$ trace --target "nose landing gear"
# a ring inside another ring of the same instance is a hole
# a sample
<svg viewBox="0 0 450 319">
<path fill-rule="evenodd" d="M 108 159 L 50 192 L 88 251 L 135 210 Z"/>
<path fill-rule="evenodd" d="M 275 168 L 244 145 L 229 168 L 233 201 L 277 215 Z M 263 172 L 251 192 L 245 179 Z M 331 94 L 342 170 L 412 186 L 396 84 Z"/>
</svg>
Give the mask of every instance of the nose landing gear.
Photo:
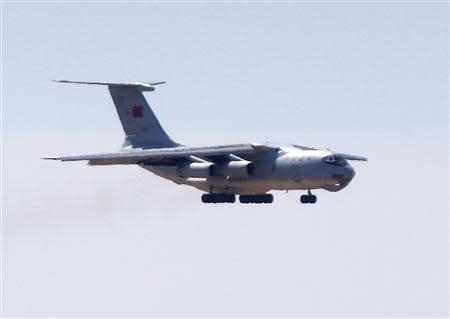
<svg viewBox="0 0 450 319">
<path fill-rule="evenodd" d="M 302 195 L 300 198 L 301 203 L 306 204 L 313 204 L 317 202 L 317 196 L 312 194 L 310 190 L 308 190 L 308 194 L 306 195 Z"/>
</svg>

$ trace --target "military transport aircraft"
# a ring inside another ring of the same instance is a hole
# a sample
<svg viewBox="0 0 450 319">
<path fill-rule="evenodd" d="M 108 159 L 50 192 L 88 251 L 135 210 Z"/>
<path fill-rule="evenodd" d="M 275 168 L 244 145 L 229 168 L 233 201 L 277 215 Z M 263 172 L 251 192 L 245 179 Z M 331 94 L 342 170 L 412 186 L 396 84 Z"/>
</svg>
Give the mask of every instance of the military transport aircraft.
<svg viewBox="0 0 450 319">
<path fill-rule="evenodd" d="M 187 184 L 205 192 L 202 196 L 203 203 L 234 203 L 238 194 L 240 203 L 273 203 L 273 195 L 266 192 L 273 190 L 308 190 L 300 199 L 301 203 L 316 203 L 317 197 L 310 192 L 314 189 L 323 189 L 333 192 L 339 191 L 348 185 L 355 174 L 354 169 L 349 165 L 348 160 L 367 161 L 364 157 L 345 154 L 296 145 L 285 145 L 265 143 L 261 144 L 256 143 L 195 147 L 184 146 L 173 141 L 164 130 L 143 95 L 143 91 L 154 91 L 156 86 L 166 82 L 112 82 L 55 80 L 55 82 L 100 85 L 108 86 L 125 133 L 125 141 L 119 152 L 111 153 L 61 157 L 47 157 L 43 159 L 66 161 L 88 161 L 88 165 L 137 165 L 155 174 L 179 184 Z"/>
</svg>

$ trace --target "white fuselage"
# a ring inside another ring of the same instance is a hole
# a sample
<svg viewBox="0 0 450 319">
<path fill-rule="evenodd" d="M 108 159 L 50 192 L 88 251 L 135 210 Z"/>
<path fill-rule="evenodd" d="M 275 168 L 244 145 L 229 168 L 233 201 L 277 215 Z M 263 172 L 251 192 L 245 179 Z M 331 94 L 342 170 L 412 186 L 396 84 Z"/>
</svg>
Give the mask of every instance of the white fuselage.
<svg viewBox="0 0 450 319">
<path fill-rule="evenodd" d="M 239 177 L 232 177 L 220 175 L 212 177 L 203 178 L 181 177 L 177 174 L 177 168 L 172 166 L 152 166 L 140 165 L 144 168 L 164 178 L 171 180 L 176 183 L 190 185 L 206 192 L 213 193 L 254 194 L 262 194 L 272 190 L 300 190 L 323 189 L 330 191 L 338 191 L 347 186 L 355 174 L 353 168 L 346 162 L 337 164 L 324 161 L 324 157 L 333 154 L 328 150 L 302 149 L 292 146 L 284 146 L 271 153 L 252 159 L 257 168 L 253 176 Z"/>
</svg>

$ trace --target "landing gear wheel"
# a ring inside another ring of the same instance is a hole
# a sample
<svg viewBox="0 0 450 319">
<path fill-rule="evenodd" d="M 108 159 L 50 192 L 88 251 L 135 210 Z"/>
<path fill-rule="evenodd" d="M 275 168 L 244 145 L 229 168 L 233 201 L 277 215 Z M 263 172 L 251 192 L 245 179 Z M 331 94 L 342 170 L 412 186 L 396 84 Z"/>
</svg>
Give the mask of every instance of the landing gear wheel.
<svg viewBox="0 0 450 319">
<path fill-rule="evenodd" d="M 203 194 L 201 198 L 202 202 L 205 203 L 214 203 L 214 196 L 211 194 Z"/>
<path fill-rule="evenodd" d="M 240 203 L 246 204 L 251 203 L 255 203 L 259 204 L 263 203 L 265 204 L 269 204 L 273 202 L 273 195 L 271 194 L 264 194 L 260 195 L 240 195 L 239 198 Z"/>
<path fill-rule="evenodd" d="M 305 204 L 308 203 L 309 203 L 308 196 L 309 195 L 302 195 L 300 198 L 301 203 Z"/>
<path fill-rule="evenodd" d="M 302 195 L 300 198 L 301 203 L 306 204 L 313 204 L 317 202 L 317 196 L 310 193 L 312 192 L 308 191 L 308 195 Z"/>
<path fill-rule="evenodd" d="M 274 198 L 272 194 L 266 194 L 265 200 L 266 199 L 264 203 L 269 203 L 267 204 L 273 203 Z"/>
<path fill-rule="evenodd" d="M 203 194 L 201 198 L 203 203 L 234 203 L 236 199 L 236 196 L 233 194 Z"/>
</svg>

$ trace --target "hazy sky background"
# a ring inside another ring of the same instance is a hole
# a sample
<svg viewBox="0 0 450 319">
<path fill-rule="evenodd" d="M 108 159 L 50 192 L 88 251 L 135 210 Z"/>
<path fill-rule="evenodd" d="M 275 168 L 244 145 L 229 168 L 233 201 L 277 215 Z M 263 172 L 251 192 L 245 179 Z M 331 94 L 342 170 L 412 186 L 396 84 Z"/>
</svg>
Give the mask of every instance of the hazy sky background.
<svg viewBox="0 0 450 319">
<path fill-rule="evenodd" d="M 2 287 L 3 315 L 12 316 L 201 316 L 283 316 L 445 316 L 448 311 L 448 106 L 449 102 L 448 61 L 448 3 L 215 3 L 135 3 L 97 4 L 77 3 L 5 3 L 3 15 L 3 169 L 2 184 L 3 276 Z M 198 190 L 176 185 L 133 166 L 88 167 L 83 163 L 63 163 L 39 160 L 41 156 L 57 154 L 66 155 L 116 151 L 123 142 L 123 131 L 106 88 L 54 84 L 52 78 L 91 80 L 164 80 L 168 83 L 147 96 L 168 133 L 179 143 L 198 145 L 225 143 L 279 141 L 321 147 L 369 157 L 369 163 L 355 163 L 356 176 L 350 186 L 337 194 L 317 190 L 318 205 L 299 205 L 300 192 L 276 192 L 273 205 L 203 205 Z"/>
</svg>

